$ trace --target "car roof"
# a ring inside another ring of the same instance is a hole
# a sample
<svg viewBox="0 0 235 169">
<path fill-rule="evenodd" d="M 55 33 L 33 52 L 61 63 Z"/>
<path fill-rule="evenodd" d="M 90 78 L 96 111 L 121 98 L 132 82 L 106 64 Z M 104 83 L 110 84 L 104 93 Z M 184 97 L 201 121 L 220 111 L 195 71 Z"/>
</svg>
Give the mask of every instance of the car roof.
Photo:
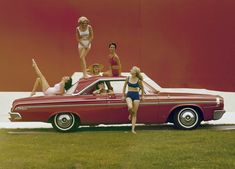
<svg viewBox="0 0 235 169">
<path fill-rule="evenodd" d="M 71 76 L 73 83 L 72 83 L 73 85 L 70 90 L 65 93 L 70 94 L 74 94 L 76 95 L 82 92 L 83 90 L 84 89 L 88 87 L 86 86 L 90 86 L 99 81 L 104 80 L 104 81 L 109 80 L 125 80 L 127 76 L 130 76 L 130 72 L 123 72 L 122 71 L 121 76 L 116 77 L 100 76 L 92 76 L 88 78 L 81 78 L 83 77 L 83 73 L 81 72 L 74 72 L 72 76 Z M 161 91 L 161 87 L 154 81 L 144 73 L 142 71 L 141 75 L 142 73 L 145 82 L 146 82 L 153 87 L 159 91 Z"/>
</svg>

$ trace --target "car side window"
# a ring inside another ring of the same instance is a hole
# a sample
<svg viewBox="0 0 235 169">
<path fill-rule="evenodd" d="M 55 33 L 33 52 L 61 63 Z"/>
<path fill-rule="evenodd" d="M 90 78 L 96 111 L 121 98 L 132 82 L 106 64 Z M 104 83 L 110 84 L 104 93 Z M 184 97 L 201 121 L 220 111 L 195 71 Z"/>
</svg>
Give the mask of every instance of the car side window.
<svg viewBox="0 0 235 169">
<path fill-rule="evenodd" d="M 82 91 L 81 95 L 93 95 L 93 92 L 97 90 L 98 88 L 98 83 L 101 81 L 98 81 L 98 82 L 94 84 L 88 88 L 83 92 Z M 109 86 L 105 80 L 105 84 L 104 82 L 105 86 L 105 88 L 106 90 L 110 88 L 107 86 Z"/>
<path fill-rule="evenodd" d="M 125 80 L 120 80 L 116 81 L 109 81 L 110 85 L 112 88 L 113 92 L 119 94 L 120 92 L 120 95 L 123 91 L 123 85 L 124 87 Z"/>
<path fill-rule="evenodd" d="M 83 92 L 82 91 L 81 95 L 92 95 L 93 91 L 97 90 L 96 89 L 96 84 L 93 85 L 88 88 Z"/>
<path fill-rule="evenodd" d="M 123 90 L 123 85 L 124 87 L 125 80 L 103 80 L 105 83 L 105 89 L 108 90 L 112 90 L 114 94 L 115 93 L 118 94 L 122 94 Z M 88 88 L 82 93 L 80 94 L 83 95 L 92 95 L 95 90 L 97 90 L 97 86 L 99 82 L 98 80 L 98 82 Z"/>
<path fill-rule="evenodd" d="M 78 85 L 78 82 L 74 84 L 71 88 L 66 91 L 65 95 L 72 95 L 75 91 Z"/>
</svg>

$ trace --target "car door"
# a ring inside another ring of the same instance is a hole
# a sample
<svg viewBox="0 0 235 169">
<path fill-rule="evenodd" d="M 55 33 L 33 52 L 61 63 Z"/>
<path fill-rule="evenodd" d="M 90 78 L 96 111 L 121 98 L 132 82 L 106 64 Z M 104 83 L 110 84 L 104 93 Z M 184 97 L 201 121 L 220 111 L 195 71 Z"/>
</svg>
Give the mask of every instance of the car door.
<svg viewBox="0 0 235 169">
<path fill-rule="evenodd" d="M 77 102 L 76 111 L 79 114 L 80 118 L 82 124 L 99 124 L 105 122 L 107 118 L 106 116 L 107 108 L 107 96 L 103 96 L 85 95 L 81 95 L 83 96 L 79 96 L 79 98 Z"/>
<path fill-rule="evenodd" d="M 111 124 L 115 124 L 128 123 L 128 111 L 127 107 L 126 102 L 127 101 L 123 100 L 123 95 L 120 93 L 115 93 L 111 94 L 108 94 L 107 100 L 109 113 L 108 112 L 109 122 Z"/>
<path fill-rule="evenodd" d="M 107 100 L 108 105 L 109 109 L 109 113 L 110 123 L 129 123 L 128 118 L 129 113 L 128 110 L 126 102 L 123 98 L 122 89 L 123 89 L 124 81 L 110 81 L 111 85 L 114 89 L 114 93 L 108 95 Z M 157 119 L 158 107 L 157 95 L 149 92 L 148 91 L 146 87 L 146 91 L 144 96 L 144 100 L 140 102 L 140 105 L 137 114 L 137 122 L 140 123 L 145 123 L 147 124 L 156 123 Z"/>
<path fill-rule="evenodd" d="M 145 93 L 144 96 L 144 98 L 140 103 L 137 115 L 137 120 L 139 123 L 150 124 L 154 124 L 158 122 L 158 115 L 159 113 L 158 108 L 158 104 L 157 95 L 155 94 Z"/>
</svg>

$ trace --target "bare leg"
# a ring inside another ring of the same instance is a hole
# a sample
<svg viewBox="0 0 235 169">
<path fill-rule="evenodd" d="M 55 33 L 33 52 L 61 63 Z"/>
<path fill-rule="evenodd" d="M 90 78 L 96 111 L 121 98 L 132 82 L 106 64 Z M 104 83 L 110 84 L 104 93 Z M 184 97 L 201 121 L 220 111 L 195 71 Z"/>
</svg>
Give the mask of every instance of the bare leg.
<svg viewBox="0 0 235 169">
<path fill-rule="evenodd" d="M 137 119 L 137 113 L 140 101 L 139 100 L 135 100 L 133 103 L 134 106 L 133 107 L 132 122 L 132 133 L 136 134 L 135 129 L 135 127 Z"/>
<path fill-rule="evenodd" d="M 42 88 L 43 93 L 45 91 L 50 87 L 47 81 L 44 76 L 39 69 L 35 61 L 34 60 L 33 58 L 32 60 L 33 64 L 32 65 L 35 70 L 35 71 L 37 75 L 39 79 L 40 77 L 40 81 Z"/>
<path fill-rule="evenodd" d="M 107 81 L 105 82 L 109 90 L 113 90 L 113 88 L 110 83 L 111 82 Z"/>
<path fill-rule="evenodd" d="M 80 49 L 79 50 L 80 58 L 81 68 L 82 72 L 83 70 L 83 74 L 84 78 L 88 78 L 87 71 L 86 61 L 85 58 L 87 55 L 90 49 L 89 48 L 87 49 L 82 48 Z"/>
<path fill-rule="evenodd" d="M 105 72 L 104 71 L 103 76 L 112 76 L 112 74 L 111 70 L 109 70 Z"/>
<path fill-rule="evenodd" d="M 41 78 L 37 78 L 34 84 L 34 86 L 30 96 L 32 97 L 32 96 L 36 94 L 36 91 L 39 85 L 41 80 L 39 79 Z"/>
<path fill-rule="evenodd" d="M 131 98 L 127 97 L 126 100 L 128 108 L 129 114 L 128 118 L 131 122 L 133 110 L 133 103 Z"/>
</svg>

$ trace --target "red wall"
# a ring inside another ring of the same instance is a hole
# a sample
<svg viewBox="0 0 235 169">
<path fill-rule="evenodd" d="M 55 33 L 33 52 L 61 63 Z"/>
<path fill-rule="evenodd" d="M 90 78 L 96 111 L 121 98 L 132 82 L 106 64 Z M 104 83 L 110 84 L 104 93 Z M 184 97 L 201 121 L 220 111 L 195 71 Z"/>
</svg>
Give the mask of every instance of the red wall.
<svg viewBox="0 0 235 169">
<path fill-rule="evenodd" d="M 116 1 L 104 0 L 72 0 L 68 1 L 44 0 L 39 1 L 25 0 L 12 2 L 7 0 L 0 0 L 0 71 L 1 78 L 0 91 L 26 91 L 31 90 L 35 79 L 35 75 L 31 65 L 31 58 L 35 58 L 50 84 L 57 82 L 64 75 L 70 75 L 75 71 L 79 71 L 79 59 L 75 35 L 75 30 L 78 17 L 82 15 L 89 18 L 93 27 L 95 36 L 92 45 L 92 49 L 87 58 L 88 64 L 99 62 L 107 65 L 108 43 L 112 41 L 117 42 L 118 46 L 117 52 L 121 59 L 124 71 L 128 71 L 133 65 L 137 65 L 147 74 L 151 77 L 163 87 L 184 87 L 203 88 L 227 91 L 235 91 L 235 73 L 234 69 L 235 59 L 235 0 L 163 0 L 120 0 Z"/>
</svg>

